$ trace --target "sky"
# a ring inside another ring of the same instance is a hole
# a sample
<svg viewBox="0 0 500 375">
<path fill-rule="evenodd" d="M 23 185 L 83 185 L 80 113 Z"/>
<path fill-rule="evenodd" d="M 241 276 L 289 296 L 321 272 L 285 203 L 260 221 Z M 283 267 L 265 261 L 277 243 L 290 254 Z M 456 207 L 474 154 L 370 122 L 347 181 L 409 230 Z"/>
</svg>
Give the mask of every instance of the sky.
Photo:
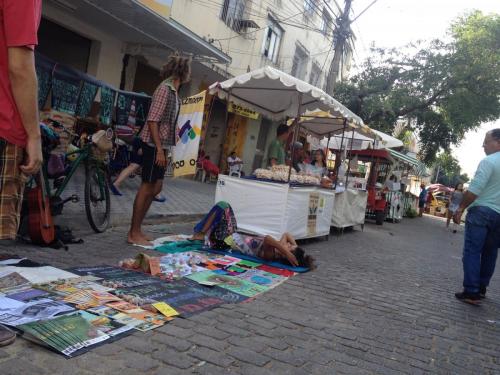
<svg viewBox="0 0 500 375">
<path fill-rule="evenodd" d="M 399 47 L 414 41 L 445 37 L 448 27 L 453 20 L 471 10 L 477 9 L 487 13 L 500 13 L 500 0 L 379 0 L 353 23 L 353 30 L 358 38 L 356 47 L 355 60 L 361 60 L 367 56 L 369 48 L 373 41 L 379 47 Z M 484 156 L 482 144 L 486 131 L 495 128 L 500 128 L 500 119 L 495 122 L 486 124 L 476 131 L 467 133 L 461 144 L 457 147 L 453 147 L 453 154 L 459 161 L 463 171 L 472 177 L 479 162 Z M 374 0 L 353 0 L 352 5 L 354 15 L 358 14 L 368 6 Z M 343 7 L 344 1 L 337 0 L 338 4 Z"/>
</svg>

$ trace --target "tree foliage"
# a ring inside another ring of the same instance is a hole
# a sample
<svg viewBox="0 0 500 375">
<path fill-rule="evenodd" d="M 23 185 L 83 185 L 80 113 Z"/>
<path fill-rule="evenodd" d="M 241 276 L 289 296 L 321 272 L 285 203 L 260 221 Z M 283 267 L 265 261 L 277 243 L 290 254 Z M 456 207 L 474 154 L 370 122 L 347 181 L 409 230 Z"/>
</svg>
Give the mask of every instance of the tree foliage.
<svg viewBox="0 0 500 375">
<path fill-rule="evenodd" d="M 486 15 L 477 11 L 458 19 L 450 26 L 449 41 L 435 40 L 431 42 L 408 46 L 404 49 L 372 49 L 372 55 L 363 63 L 362 70 L 349 80 L 337 86 L 335 96 L 363 119 L 369 126 L 391 134 L 399 118 L 408 118 L 408 130 L 418 132 L 422 159 L 430 165 L 441 148 L 447 151 L 452 144 L 458 144 L 463 138 L 466 132 L 478 128 L 481 123 L 495 120 L 500 117 L 500 15 Z"/>
<path fill-rule="evenodd" d="M 453 157 L 449 152 L 445 152 L 438 155 L 434 163 L 434 168 L 433 177 L 432 181 L 436 181 L 444 185 L 452 187 L 459 183 L 465 183 L 470 180 L 466 173 L 462 174 L 460 165 L 457 159 Z"/>
</svg>

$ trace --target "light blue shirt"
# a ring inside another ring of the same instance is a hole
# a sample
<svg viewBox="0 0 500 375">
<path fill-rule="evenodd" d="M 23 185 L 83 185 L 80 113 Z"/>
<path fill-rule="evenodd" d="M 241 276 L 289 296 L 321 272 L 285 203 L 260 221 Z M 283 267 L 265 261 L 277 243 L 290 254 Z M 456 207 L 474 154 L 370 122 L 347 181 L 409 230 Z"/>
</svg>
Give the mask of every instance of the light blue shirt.
<svg viewBox="0 0 500 375">
<path fill-rule="evenodd" d="M 486 206 L 500 213 L 500 152 L 496 152 L 484 158 L 480 163 L 473 179 L 471 182 L 468 190 L 472 193 L 478 196 L 476 200 L 470 206 Z"/>
</svg>

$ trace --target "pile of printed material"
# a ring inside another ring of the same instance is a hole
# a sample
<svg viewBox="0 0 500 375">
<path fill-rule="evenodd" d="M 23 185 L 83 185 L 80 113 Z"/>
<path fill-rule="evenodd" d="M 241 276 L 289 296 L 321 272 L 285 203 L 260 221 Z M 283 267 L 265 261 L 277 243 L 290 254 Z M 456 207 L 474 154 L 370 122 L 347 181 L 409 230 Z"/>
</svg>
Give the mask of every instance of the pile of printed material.
<svg viewBox="0 0 500 375">
<path fill-rule="evenodd" d="M 161 326 L 176 318 L 184 318 L 229 303 L 239 303 L 275 287 L 294 274 L 294 272 L 231 256 L 199 251 L 182 251 L 154 257 L 139 253 L 136 258 L 124 260 L 117 266 L 104 265 L 79 267 L 63 270 L 51 266 L 41 265 L 27 259 L 5 259 L 0 261 L 0 323 L 15 330 L 23 337 L 69 357 L 77 356 L 99 345 L 117 340 L 135 331 L 147 331 Z"/>
</svg>

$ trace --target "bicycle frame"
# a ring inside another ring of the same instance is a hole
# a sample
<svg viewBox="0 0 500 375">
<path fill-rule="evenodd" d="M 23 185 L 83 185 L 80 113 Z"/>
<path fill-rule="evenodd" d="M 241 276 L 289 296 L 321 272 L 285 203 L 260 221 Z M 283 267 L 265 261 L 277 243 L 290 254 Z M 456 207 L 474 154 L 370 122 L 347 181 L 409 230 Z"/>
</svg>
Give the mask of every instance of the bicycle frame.
<svg viewBox="0 0 500 375">
<path fill-rule="evenodd" d="M 71 163 L 71 168 L 64 178 L 60 185 L 54 193 L 50 193 L 51 192 L 47 169 L 47 165 L 44 163 L 42 170 L 45 178 L 46 190 L 49 192 L 49 196 L 53 198 L 60 198 L 61 194 L 63 193 L 69 182 L 82 162 L 85 164 L 87 164 L 93 159 L 91 153 L 91 144 L 87 144 L 84 148 L 70 152 L 64 155 L 67 157 L 73 155 L 78 155 L 76 160 Z M 104 193 L 102 187 L 105 181 L 101 181 L 102 177 L 99 173 L 99 184 L 101 187 L 101 197 Z M 97 161 L 94 162 L 98 165 Z"/>
</svg>

